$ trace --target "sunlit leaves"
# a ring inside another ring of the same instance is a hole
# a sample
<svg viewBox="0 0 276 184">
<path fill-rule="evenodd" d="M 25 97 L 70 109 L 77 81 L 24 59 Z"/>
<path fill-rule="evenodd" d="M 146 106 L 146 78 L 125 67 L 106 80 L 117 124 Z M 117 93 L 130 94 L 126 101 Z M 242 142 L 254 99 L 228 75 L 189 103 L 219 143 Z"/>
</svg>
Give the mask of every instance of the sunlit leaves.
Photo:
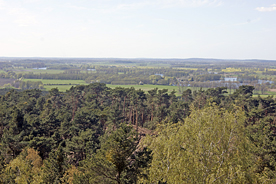
<svg viewBox="0 0 276 184">
<path fill-rule="evenodd" d="M 251 183 L 255 179 L 250 171 L 251 160 L 249 152 L 249 142 L 244 134 L 244 128 L 243 124 L 245 119 L 244 115 L 239 108 L 234 112 L 229 112 L 222 110 L 215 106 L 211 106 L 203 110 L 194 110 L 184 123 L 169 125 L 165 125 L 159 129 L 159 133 L 156 137 L 148 138 L 147 143 L 153 151 L 153 159 L 150 171 L 150 182 L 153 183 L 160 181 L 165 181 L 169 183 L 223 183 L 227 182 L 232 183 Z"/>
</svg>

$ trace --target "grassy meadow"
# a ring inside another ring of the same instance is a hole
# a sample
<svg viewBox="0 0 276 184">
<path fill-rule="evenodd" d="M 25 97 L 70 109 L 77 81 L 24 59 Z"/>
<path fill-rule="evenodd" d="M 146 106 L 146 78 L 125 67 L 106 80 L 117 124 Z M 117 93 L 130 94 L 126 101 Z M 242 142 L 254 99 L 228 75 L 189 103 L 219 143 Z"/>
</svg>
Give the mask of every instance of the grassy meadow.
<svg viewBox="0 0 276 184">
<path fill-rule="evenodd" d="M 65 91 L 70 89 L 72 87 L 70 86 L 75 86 L 76 84 L 81 85 L 87 85 L 87 83 L 83 80 L 57 80 L 39 79 L 25 79 L 22 81 L 41 81 L 44 85 L 45 90 L 50 90 L 53 88 L 57 88 L 61 91 L 65 92 Z M 169 93 L 170 92 L 174 90 L 178 92 L 178 87 L 176 86 L 158 85 L 147 85 L 149 84 L 141 85 L 115 85 L 107 84 L 107 87 L 113 88 L 120 87 L 128 88 L 133 87 L 136 89 L 141 89 L 145 91 L 148 91 L 155 88 L 162 89 L 168 89 Z M 49 85 L 49 84 L 53 84 L 54 85 Z M 60 84 L 62 85 L 59 85 Z"/>
<path fill-rule="evenodd" d="M 72 86 L 79 85 L 87 85 L 87 83 L 83 80 L 58 80 L 38 79 L 24 79 L 24 81 L 41 81 L 44 85 L 44 89 L 47 91 L 51 90 L 53 88 L 58 88 L 60 91 L 65 92 L 65 91 L 70 89 Z M 168 91 L 169 93 L 173 91 L 174 90 L 176 91 L 176 95 L 180 97 L 181 93 L 179 93 L 179 87 L 177 86 L 157 85 L 146 84 L 142 85 L 117 85 L 107 84 L 107 87 L 113 88 L 120 87 L 128 88 L 133 87 L 136 89 L 141 89 L 145 91 L 147 91 L 151 90 L 155 88 L 162 89 L 168 89 Z M 265 94 L 262 95 L 260 91 L 254 91 L 254 95 L 252 96 L 257 97 L 259 93 L 261 95 L 259 96 L 265 97 L 269 95 L 273 95 L 276 96 L 276 92 L 270 91 L 266 91 Z M 194 90 L 198 90 L 201 88 L 197 87 L 183 87 L 183 90 L 190 89 L 193 91 Z M 203 90 L 207 90 L 209 88 L 203 88 Z M 230 90 L 228 88 L 228 94 L 230 94 Z M 234 91 L 232 88 L 231 93 L 231 95 Z"/>
<path fill-rule="evenodd" d="M 25 79 L 22 81 L 40 81 L 44 84 L 46 85 L 49 84 L 60 84 L 64 85 L 79 84 L 79 85 L 88 84 L 83 80 L 62 80 L 46 79 Z"/>
<path fill-rule="evenodd" d="M 43 74 L 46 73 L 51 74 L 55 74 L 62 73 L 65 71 L 63 70 L 51 70 L 45 69 L 47 70 L 39 69 L 28 69 L 30 68 L 26 69 L 17 68 L 13 70 L 14 72 L 19 73 L 27 73 L 31 72 L 35 74 L 41 74 L 39 73 Z"/>
</svg>

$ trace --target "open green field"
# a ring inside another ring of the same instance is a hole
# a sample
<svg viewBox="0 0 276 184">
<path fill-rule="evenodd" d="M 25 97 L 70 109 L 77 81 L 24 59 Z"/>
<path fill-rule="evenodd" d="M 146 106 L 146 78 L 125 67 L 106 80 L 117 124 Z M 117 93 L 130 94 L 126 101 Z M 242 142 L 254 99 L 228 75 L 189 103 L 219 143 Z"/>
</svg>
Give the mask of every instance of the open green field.
<svg viewBox="0 0 276 184">
<path fill-rule="evenodd" d="M 26 73 L 33 72 L 35 74 L 40 74 L 38 73 L 45 74 L 43 73 L 54 74 L 62 73 L 65 71 L 63 70 L 49 70 L 33 69 L 14 69 L 13 71 L 16 73 Z"/>
<path fill-rule="evenodd" d="M 24 79 L 24 81 L 42 81 L 43 84 L 45 84 L 44 86 L 45 90 L 49 91 L 50 90 L 53 88 L 57 88 L 61 91 L 64 92 L 77 84 L 82 85 L 87 85 L 87 83 L 85 81 L 81 80 L 57 80 L 39 79 Z M 168 89 L 168 91 L 169 93 L 174 90 L 176 91 L 176 95 L 178 96 L 182 95 L 179 92 L 179 87 L 177 86 L 157 85 L 152 85 L 148 84 L 142 85 L 117 85 L 107 84 L 107 87 L 113 88 L 120 87 L 128 88 L 133 87 L 136 89 L 141 89 L 145 91 L 147 91 L 151 90 L 155 88 L 162 89 Z M 272 95 L 276 96 L 276 92 L 268 91 L 266 91 L 264 95 L 259 95 L 266 98 L 268 95 Z M 194 90 L 198 90 L 201 88 L 197 87 L 183 87 L 183 90 L 191 89 L 192 91 Z M 252 96 L 256 97 L 262 92 L 258 91 L 254 91 L 254 95 Z M 203 90 L 207 90 L 209 88 L 203 88 Z M 228 88 L 228 94 L 230 94 L 230 90 Z M 231 93 L 231 95 L 234 91 L 232 88 Z M 53 85 L 47 85 L 48 84 L 55 84 Z M 61 85 L 58 84 L 63 84 Z"/>
<path fill-rule="evenodd" d="M 268 95 L 276 95 L 276 92 L 268 91 L 264 92 Z M 258 91 L 259 94 L 262 94 L 260 93 L 262 92 Z"/>
<path fill-rule="evenodd" d="M 95 66 L 108 66 L 125 67 L 129 67 L 146 68 L 154 68 L 169 67 L 172 65 L 164 63 L 160 63 L 152 61 L 153 62 L 150 62 L 146 63 L 147 64 L 145 67 L 143 64 L 145 64 L 145 63 L 133 62 L 134 63 L 123 63 L 117 62 L 119 63 L 113 62 L 97 62 L 92 64 Z M 140 65 L 142 64 L 142 66 Z"/>
<path fill-rule="evenodd" d="M 170 64 L 166 64 L 162 63 L 160 64 L 156 63 L 158 64 L 151 63 L 147 63 L 147 65 L 145 66 L 141 66 L 138 64 L 134 66 L 138 68 L 143 68 L 141 69 L 145 68 L 149 69 L 156 68 L 163 68 L 161 67 L 165 68 L 168 68 L 172 66 Z"/>
<path fill-rule="evenodd" d="M 43 79 L 25 79 L 22 81 L 41 81 L 42 83 L 47 85 L 48 84 L 68 84 L 66 85 L 77 84 L 81 85 L 84 84 L 88 84 L 83 80 L 59 80 Z"/>
<path fill-rule="evenodd" d="M 65 91 L 70 89 L 71 87 L 76 85 L 69 85 L 71 84 L 75 84 L 86 85 L 88 84 L 81 80 L 49 80 L 31 79 L 24 79 L 24 81 L 30 80 L 31 81 L 42 81 L 43 84 L 69 84 L 67 85 L 44 85 L 45 90 L 50 90 L 53 88 L 57 88 L 61 91 L 65 92 Z M 179 94 L 178 93 L 178 87 L 176 86 L 157 85 L 115 85 L 107 84 L 107 87 L 113 88 L 120 87 L 128 88 L 133 87 L 136 89 L 141 89 L 145 91 L 148 91 L 155 88 L 162 89 L 168 89 L 169 93 L 170 92 L 174 90 L 177 91 L 177 95 L 181 95 Z M 187 89 L 186 86 L 184 90 Z M 193 88 L 188 87 L 191 89 Z"/>
<path fill-rule="evenodd" d="M 264 98 L 270 96 L 268 95 L 260 95 L 261 98 L 262 96 Z M 259 96 L 259 95 L 253 95 L 254 98 Z M 272 97 L 275 98 L 275 95 Z"/>
</svg>

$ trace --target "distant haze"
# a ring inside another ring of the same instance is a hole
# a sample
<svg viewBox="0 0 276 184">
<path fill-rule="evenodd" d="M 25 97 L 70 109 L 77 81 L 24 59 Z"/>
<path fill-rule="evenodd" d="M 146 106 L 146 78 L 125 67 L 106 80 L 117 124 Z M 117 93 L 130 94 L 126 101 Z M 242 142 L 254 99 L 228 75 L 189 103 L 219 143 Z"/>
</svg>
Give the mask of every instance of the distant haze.
<svg viewBox="0 0 276 184">
<path fill-rule="evenodd" d="M 211 58 L 234 59 L 255 59 L 276 60 L 276 1 L 268 0 L 57 0 L 0 0 L 0 57 L 53 57 L 98 58 Z"/>
</svg>

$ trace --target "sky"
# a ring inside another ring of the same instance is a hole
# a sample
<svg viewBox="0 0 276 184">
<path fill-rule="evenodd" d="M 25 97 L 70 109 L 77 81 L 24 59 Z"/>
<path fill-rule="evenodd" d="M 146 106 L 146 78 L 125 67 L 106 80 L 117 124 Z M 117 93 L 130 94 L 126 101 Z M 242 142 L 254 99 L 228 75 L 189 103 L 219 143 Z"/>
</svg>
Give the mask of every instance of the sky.
<svg viewBox="0 0 276 184">
<path fill-rule="evenodd" d="M 276 0 L 0 0 L 0 56 L 5 57 L 70 57 L 93 58 L 206 58 L 229 59 L 263 59 L 276 60 Z"/>
</svg>

